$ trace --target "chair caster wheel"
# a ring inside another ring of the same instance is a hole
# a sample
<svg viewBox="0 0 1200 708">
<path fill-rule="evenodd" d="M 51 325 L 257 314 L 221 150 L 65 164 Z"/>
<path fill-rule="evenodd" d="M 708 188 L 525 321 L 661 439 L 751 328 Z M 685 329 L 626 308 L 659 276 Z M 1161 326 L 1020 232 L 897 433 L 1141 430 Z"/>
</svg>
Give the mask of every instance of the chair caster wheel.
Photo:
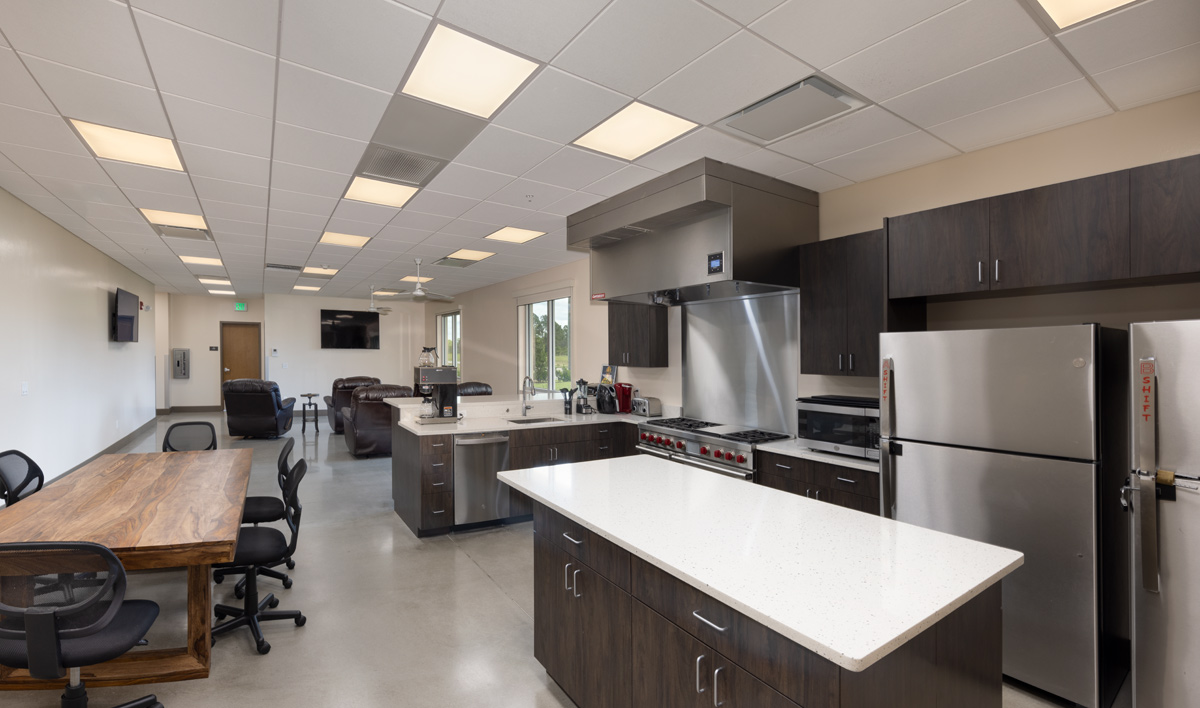
<svg viewBox="0 0 1200 708">
<path fill-rule="evenodd" d="M 289 589 L 293 586 L 293 581 L 289 578 L 282 581 L 282 584 L 285 589 Z"/>
<path fill-rule="evenodd" d="M 294 620 L 297 627 L 306 625 L 307 618 L 303 615 L 301 615 Z"/>
<path fill-rule="evenodd" d="M 215 617 L 218 621 L 222 620 L 226 618 L 226 615 L 222 612 L 215 612 Z"/>
<path fill-rule="evenodd" d="M 214 574 L 213 579 L 215 584 L 220 584 L 224 581 L 225 577 L 223 574 Z"/>
<path fill-rule="evenodd" d="M 286 567 L 289 569 L 294 569 L 296 566 L 295 561 L 289 558 L 286 562 Z"/>
<path fill-rule="evenodd" d="M 245 590 L 235 589 L 234 594 L 237 599 L 245 599 Z"/>
<path fill-rule="evenodd" d="M 273 598 L 268 604 L 269 607 L 273 609 L 278 607 L 280 603 L 278 599 L 277 598 Z"/>
<path fill-rule="evenodd" d="M 264 655 L 268 654 L 271 648 L 270 644 L 264 640 L 264 641 L 257 643 L 257 650 L 260 655 Z"/>
</svg>

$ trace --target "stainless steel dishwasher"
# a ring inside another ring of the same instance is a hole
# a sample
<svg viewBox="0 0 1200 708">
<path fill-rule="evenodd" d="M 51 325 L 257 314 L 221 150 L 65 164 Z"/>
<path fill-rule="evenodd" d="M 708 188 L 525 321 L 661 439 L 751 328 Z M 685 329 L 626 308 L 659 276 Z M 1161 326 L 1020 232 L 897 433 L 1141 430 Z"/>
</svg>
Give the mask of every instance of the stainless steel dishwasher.
<svg viewBox="0 0 1200 708">
<path fill-rule="evenodd" d="M 456 434 L 454 442 L 454 505 L 456 525 L 472 524 L 506 518 L 510 515 L 509 488 L 497 479 L 497 472 L 509 469 L 509 441 L 507 433 Z"/>
</svg>

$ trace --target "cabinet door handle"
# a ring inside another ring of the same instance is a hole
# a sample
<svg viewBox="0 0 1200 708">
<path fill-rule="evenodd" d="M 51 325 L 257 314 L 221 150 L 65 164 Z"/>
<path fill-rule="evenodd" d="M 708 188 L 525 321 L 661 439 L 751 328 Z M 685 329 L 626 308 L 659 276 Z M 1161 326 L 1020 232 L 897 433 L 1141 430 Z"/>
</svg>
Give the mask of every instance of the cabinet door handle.
<svg viewBox="0 0 1200 708">
<path fill-rule="evenodd" d="M 721 627 L 708 620 L 702 616 L 698 614 L 698 611 L 693 611 L 693 616 L 712 628 L 719 632 L 725 632 L 727 628 Z"/>
<path fill-rule="evenodd" d="M 781 463 L 776 463 L 776 467 L 781 469 L 792 470 L 791 466 L 780 464 Z"/>
<path fill-rule="evenodd" d="M 610 432 L 606 429 L 603 430 L 598 430 L 598 433 L 603 434 Z"/>
<path fill-rule="evenodd" d="M 570 580 L 569 575 L 569 570 L 574 563 L 567 563 L 564 567 L 564 590 L 571 590 Z"/>
<path fill-rule="evenodd" d="M 572 591 L 575 598 L 580 598 L 581 596 L 578 590 L 577 576 L 581 571 L 581 569 L 576 569 L 572 575 Z"/>
<path fill-rule="evenodd" d="M 1000 260 L 996 258 L 995 263 L 995 282 L 1000 282 Z"/>
<path fill-rule="evenodd" d="M 699 655 L 696 660 L 696 692 L 699 694 L 704 692 L 706 690 L 701 685 L 701 672 L 700 670 L 701 662 L 705 657 L 707 655 Z"/>
<path fill-rule="evenodd" d="M 838 481 L 851 484 L 856 484 L 857 480 L 848 479 L 843 477 L 836 477 L 837 481 Z"/>
<path fill-rule="evenodd" d="M 445 509 L 441 510 L 432 511 L 432 514 L 436 515 L 445 513 Z"/>
<path fill-rule="evenodd" d="M 609 447 L 607 446 L 602 446 L 597 449 L 600 451 L 605 451 L 609 449 Z"/>
<path fill-rule="evenodd" d="M 444 443 L 431 443 L 431 447 L 443 447 L 444 445 Z"/>
<path fill-rule="evenodd" d="M 718 696 L 718 687 L 719 673 L 726 668 L 722 666 L 717 668 L 714 672 L 713 677 L 713 704 L 715 708 L 718 708 L 723 705 L 723 701 L 720 700 Z"/>
<path fill-rule="evenodd" d="M 567 532 L 563 532 L 562 536 L 572 543 L 576 545 L 582 545 L 582 541 L 574 539 Z"/>
<path fill-rule="evenodd" d="M 431 467 L 443 467 L 444 465 L 444 463 L 435 463 L 431 464 Z"/>
<path fill-rule="evenodd" d="M 843 354 L 839 354 L 838 357 L 838 370 L 841 371 L 843 370 Z"/>
<path fill-rule="evenodd" d="M 854 356 L 851 352 L 848 356 L 849 371 L 854 371 Z"/>
<path fill-rule="evenodd" d="M 806 491 L 805 495 L 807 498 L 811 498 L 811 488 L 807 488 Z"/>
<path fill-rule="evenodd" d="M 437 486 L 444 486 L 445 483 L 443 482 L 439 482 L 441 483 L 432 483 L 431 487 L 432 486 L 436 487 Z"/>
<path fill-rule="evenodd" d="M 977 273 L 978 283 L 983 284 L 982 269 L 982 261 L 978 261 Z"/>
<path fill-rule="evenodd" d="M 818 490 L 815 490 L 815 498 L 816 500 L 820 500 L 820 489 L 816 489 Z"/>
</svg>

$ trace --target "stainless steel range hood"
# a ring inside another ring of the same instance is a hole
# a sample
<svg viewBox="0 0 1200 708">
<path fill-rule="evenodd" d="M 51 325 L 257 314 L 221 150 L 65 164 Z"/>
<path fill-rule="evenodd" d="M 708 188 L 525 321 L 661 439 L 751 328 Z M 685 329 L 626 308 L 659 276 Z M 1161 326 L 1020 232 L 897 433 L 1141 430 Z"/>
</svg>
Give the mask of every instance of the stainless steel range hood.
<svg viewBox="0 0 1200 708">
<path fill-rule="evenodd" d="M 797 246 L 818 239 L 818 196 L 815 192 L 770 177 L 710 159 L 701 159 L 567 217 L 567 249 L 590 253 L 591 298 L 672 305 L 683 302 L 787 291 L 797 286 Z"/>
</svg>

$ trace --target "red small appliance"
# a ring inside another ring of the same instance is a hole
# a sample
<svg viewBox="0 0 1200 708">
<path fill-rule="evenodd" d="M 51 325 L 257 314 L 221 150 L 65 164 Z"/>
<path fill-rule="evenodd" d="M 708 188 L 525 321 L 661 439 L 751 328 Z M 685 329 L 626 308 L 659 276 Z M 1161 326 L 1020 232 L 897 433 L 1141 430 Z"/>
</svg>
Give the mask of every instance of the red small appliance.
<svg viewBox="0 0 1200 708">
<path fill-rule="evenodd" d="M 630 413 L 632 409 L 633 385 L 626 383 L 617 383 L 615 385 L 617 404 L 617 409 L 619 413 Z"/>
</svg>

